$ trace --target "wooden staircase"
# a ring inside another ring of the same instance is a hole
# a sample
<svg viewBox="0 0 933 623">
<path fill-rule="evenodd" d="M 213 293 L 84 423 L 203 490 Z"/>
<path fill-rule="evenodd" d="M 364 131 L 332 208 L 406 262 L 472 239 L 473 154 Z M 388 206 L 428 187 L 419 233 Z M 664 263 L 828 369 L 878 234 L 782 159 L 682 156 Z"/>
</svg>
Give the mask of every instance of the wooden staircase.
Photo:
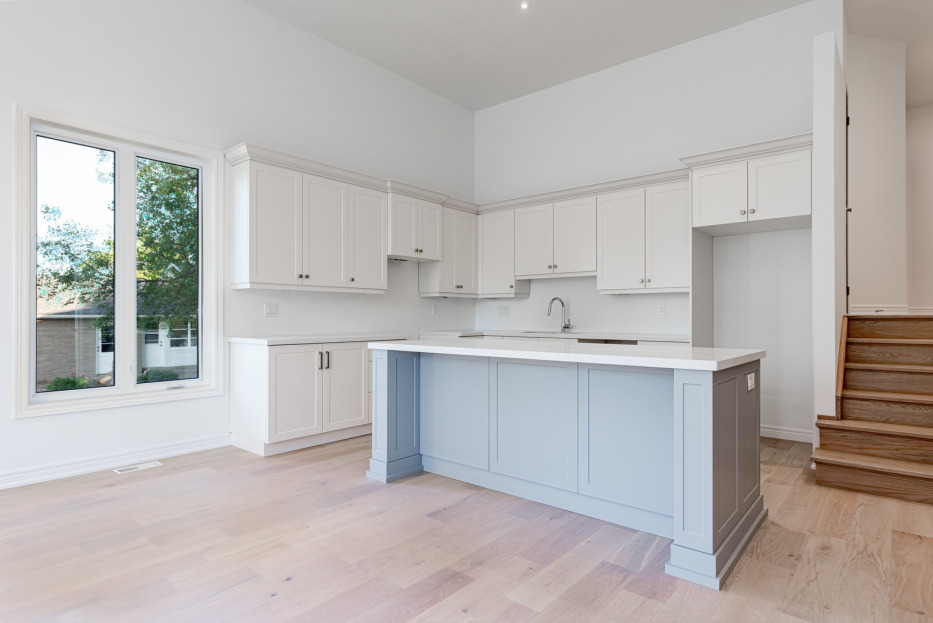
<svg viewBox="0 0 933 623">
<path fill-rule="evenodd" d="M 813 452 L 817 484 L 933 504 L 933 316 L 848 316 L 843 319 L 837 376 L 836 416 L 819 416 L 820 447 Z"/>
</svg>

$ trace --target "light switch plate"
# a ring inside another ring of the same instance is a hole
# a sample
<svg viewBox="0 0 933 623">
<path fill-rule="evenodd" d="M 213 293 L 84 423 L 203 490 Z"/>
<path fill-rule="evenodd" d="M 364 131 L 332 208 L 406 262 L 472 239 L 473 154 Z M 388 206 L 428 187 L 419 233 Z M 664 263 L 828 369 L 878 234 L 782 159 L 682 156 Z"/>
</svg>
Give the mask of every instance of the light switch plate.
<svg viewBox="0 0 933 623">
<path fill-rule="evenodd" d="M 755 389 L 755 381 L 756 373 L 753 372 L 746 375 L 747 387 L 747 391 L 751 391 Z"/>
</svg>

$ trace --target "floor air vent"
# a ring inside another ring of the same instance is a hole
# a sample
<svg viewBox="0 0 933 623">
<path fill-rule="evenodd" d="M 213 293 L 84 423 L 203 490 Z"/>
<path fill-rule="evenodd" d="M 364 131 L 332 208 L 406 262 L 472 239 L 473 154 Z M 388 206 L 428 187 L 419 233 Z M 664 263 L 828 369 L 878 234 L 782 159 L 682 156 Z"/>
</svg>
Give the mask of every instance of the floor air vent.
<svg viewBox="0 0 933 623">
<path fill-rule="evenodd" d="M 123 467 L 112 470 L 118 474 L 123 474 L 127 473 L 160 466 L 163 464 L 155 460 L 150 462 L 144 463 L 131 466 Z"/>
</svg>

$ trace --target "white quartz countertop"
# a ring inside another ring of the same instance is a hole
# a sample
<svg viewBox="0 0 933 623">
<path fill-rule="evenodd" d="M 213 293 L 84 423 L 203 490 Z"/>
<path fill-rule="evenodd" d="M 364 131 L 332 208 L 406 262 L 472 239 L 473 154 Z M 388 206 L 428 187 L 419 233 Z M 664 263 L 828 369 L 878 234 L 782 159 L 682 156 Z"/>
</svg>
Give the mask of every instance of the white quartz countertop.
<svg viewBox="0 0 933 623">
<path fill-rule="evenodd" d="M 457 338 L 437 338 L 390 342 L 373 341 L 369 345 L 370 349 L 469 356 L 540 360 L 612 365 L 709 371 L 719 371 L 763 358 L 767 353 L 763 350 L 714 348 L 696 348 L 688 346 L 673 346 L 590 344 L 580 344 L 562 340 L 528 341 L 504 339 L 500 341 L 464 340 Z"/>
<path fill-rule="evenodd" d="M 280 336 L 272 337 L 228 337 L 229 342 L 272 346 L 277 345 L 292 345 L 322 343 L 349 342 L 365 342 L 399 340 L 405 340 L 413 336 L 409 334 L 387 334 L 376 333 L 372 334 L 339 334 L 317 335 Z"/>
<path fill-rule="evenodd" d="M 420 338 L 431 339 L 445 337 L 481 337 L 485 336 L 504 337 L 525 337 L 548 338 L 577 339 L 589 339 L 627 341 L 648 341 L 682 343 L 690 343 L 689 335 L 683 334 L 620 333 L 606 332 L 576 331 L 572 329 L 568 332 L 540 330 L 437 330 L 421 331 Z"/>
</svg>

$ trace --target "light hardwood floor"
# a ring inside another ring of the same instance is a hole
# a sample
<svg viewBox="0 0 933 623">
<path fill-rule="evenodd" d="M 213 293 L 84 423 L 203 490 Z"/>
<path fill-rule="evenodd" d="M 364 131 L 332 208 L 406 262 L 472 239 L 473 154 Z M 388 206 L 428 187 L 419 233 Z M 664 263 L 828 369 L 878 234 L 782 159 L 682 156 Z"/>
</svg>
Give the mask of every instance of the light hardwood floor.
<svg viewBox="0 0 933 623">
<path fill-rule="evenodd" d="M 720 593 L 663 574 L 670 541 L 427 473 L 385 486 L 365 478 L 370 439 L 365 437 L 263 459 L 232 447 L 164 460 L 163 467 L 122 475 L 110 471 L 0 492 L 0 621 L 286 621 L 324 623 L 335 621 L 613 621 L 821 622 L 889 621 L 933 621 L 933 507 L 816 486 L 809 466 L 810 445 L 765 439 L 762 448 L 763 491 L 770 514 Z"/>
</svg>

